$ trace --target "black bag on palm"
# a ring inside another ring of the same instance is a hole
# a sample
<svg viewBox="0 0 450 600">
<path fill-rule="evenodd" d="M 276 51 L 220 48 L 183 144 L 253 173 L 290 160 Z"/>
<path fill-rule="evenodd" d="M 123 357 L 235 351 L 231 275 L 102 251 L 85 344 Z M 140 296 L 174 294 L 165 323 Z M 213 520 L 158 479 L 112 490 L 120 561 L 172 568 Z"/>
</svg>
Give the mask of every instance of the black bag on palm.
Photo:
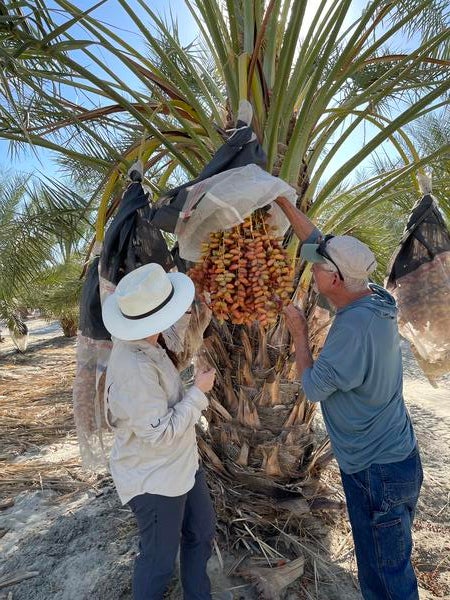
<svg viewBox="0 0 450 600">
<path fill-rule="evenodd" d="M 399 247 L 391 260 L 390 271 L 386 286 L 395 298 L 398 305 L 399 331 L 410 343 L 420 366 L 432 384 L 441 376 L 450 372 L 450 234 L 433 197 L 427 194 L 419 202 L 411 214 Z"/>
<path fill-rule="evenodd" d="M 124 275 L 145 264 L 152 262 L 158 263 L 168 272 L 174 265 L 174 261 L 166 242 L 160 230 L 151 223 L 153 208 L 149 205 L 148 194 L 144 190 L 140 182 L 133 182 L 128 187 L 124 194 L 118 211 L 107 230 L 105 237 L 101 258 L 96 257 L 90 266 L 84 283 L 80 308 L 80 332 L 86 337 L 97 340 L 105 340 L 110 339 L 110 334 L 105 328 L 102 321 L 98 269 L 100 259 L 100 271 L 102 278 L 115 286 Z"/>
</svg>

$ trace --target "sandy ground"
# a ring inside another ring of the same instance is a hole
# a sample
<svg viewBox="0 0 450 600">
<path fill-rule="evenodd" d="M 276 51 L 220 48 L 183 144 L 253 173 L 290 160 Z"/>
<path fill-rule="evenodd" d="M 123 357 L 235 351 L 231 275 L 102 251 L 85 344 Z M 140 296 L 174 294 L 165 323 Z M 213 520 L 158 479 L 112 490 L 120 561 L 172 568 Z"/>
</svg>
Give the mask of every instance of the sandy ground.
<svg viewBox="0 0 450 600">
<path fill-rule="evenodd" d="M 137 534 L 131 511 L 121 506 L 109 479 L 101 475 L 87 478 L 78 465 L 78 450 L 70 414 L 70 391 L 75 361 L 75 342 L 62 337 L 58 324 L 33 320 L 30 325 L 29 350 L 24 356 L 14 352 L 9 338 L 0 345 L 0 405 L 2 441 L 0 466 L 13 464 L 28 469 L 21 479 L 12 482 L 6 478 L 0 485 L 0 600 L 131 600 L 131 563 L 137 549 Z M 425 478 L 414 529 L 414 562 L 421 587 L 421 599 L 450 598 L 450 411 L 449 380 L 439 389 L 432 388 L 421 374 L 405 343 L 405 396 L 421 447 Z M 359 600 L 351 535 L 344 513 L 322 515 L 323 541 L 304 576 L 287 595 L 288 599 L 341 600 Z M 229 575 L 239 557 L 230 555 L 220 541 L 209 564 L 215 600 L 225 590 L 231 590 L 235 600 L 257 598 L 256 593 L 246 581 Z M 324 476 L 339 498 L 343 496 L 336 466 L 333 462 Z M 14 407 L 14 398 L 22 399 L 25 393 L 31 398 L 24 408 Z M 170 597 L 174 600 L 182 597 L 176 583 Z M 321 435 L 323 424 L 317 416 L 317 431 Z M 58 416 L 57 426 L 50 430 L 48 423 L 55 423 L 55 410 Z M 23 420 L 23 432 L 13 417 Z"/>
</svg>

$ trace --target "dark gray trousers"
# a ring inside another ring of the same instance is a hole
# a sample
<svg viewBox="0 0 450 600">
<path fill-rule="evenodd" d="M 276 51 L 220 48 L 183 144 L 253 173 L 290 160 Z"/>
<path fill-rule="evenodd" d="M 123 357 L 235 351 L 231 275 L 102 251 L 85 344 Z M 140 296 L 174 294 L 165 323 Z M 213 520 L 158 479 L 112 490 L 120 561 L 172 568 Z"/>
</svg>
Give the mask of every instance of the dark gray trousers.
<svg viewBox="0 0 450 600">
<path fill-rule="evenodd" d="M 144 494 L 134 497 L 129 503 L 137 520 L 140 535 L 139 552 L 135 560 L 133 583 L 133 600 L 161 600 L 173 574 L 178 548 L 180 548 L 180 566 L 184 600 L 210 600 L 211 596 L 210 582 L 206 570 L 207 563 L 212 551 L 212 542 L 215 532 L 215 515 L 210 495 L 206 483 L 204 472 L 200 469 L 196 474 L 194 487 L 187 493 L 181 496 L 172 497 L 150 494 Z"/>
</svg>

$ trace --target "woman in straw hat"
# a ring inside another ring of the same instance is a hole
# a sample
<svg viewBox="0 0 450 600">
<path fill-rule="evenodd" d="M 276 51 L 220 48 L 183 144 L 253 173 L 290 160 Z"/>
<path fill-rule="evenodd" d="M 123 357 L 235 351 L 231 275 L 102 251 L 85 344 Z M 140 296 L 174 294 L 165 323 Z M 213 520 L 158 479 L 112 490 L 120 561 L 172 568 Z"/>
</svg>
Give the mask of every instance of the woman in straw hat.
<svg viewBox="0 0 450 600">
<path fill-rule="evenodd" d="M 116 436 L 110 458 L 111 473 L 122 503 L 128 503 L 137 519 L 140 535 L 140 551 L 135 560 L 133 586 L 134 600 L 160 600 L 170 582 L 179 546 L 180 552 L 181 578 L 185 600 L 205 600 L 211 598 L 210 582 L 205 568 L 211 553 L 215 524 L 214 511 L 203 471 L 199 468 L 195 426 L 208 402 L 205 393 L 213 388 L 215 370 L 197 373 L 193 387 L 184 392 L 176 367 L 158 343 L 159 334 L 172 325 L 189 309 L 194 297 L 194 286 L 190 278 L 181 273 L 166 273 L 159 264 L 147 264 L 126 275 L 119 283 L 114 293 L 106 299 L 102 309 L 104 324 L 113 337 L 113 347 L 108 366 L 106 382 L 106 416 Z"/>
</svg>

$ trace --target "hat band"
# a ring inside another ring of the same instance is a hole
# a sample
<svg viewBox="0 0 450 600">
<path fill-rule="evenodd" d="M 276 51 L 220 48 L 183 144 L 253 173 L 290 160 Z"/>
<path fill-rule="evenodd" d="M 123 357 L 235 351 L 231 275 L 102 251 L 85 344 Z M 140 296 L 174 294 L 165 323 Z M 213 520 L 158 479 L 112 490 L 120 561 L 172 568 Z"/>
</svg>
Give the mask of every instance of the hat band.
<svg viewBox="0 0 450 600">
<path fill-rule="evenodd" d="M 174 289 L 172 284 L 171 289 L 171 291 L 166 299 L 159 305 L 155 308 L 145 313 L 139 315 L 133 316 L 132 316 L 125 314 L 121 309 L 120 311 L 123 317 L 130 320 L 137 320 L 145 318 L 157 312 L 165 306 L 172 298 L 174 294 Z"/>
</svg>

